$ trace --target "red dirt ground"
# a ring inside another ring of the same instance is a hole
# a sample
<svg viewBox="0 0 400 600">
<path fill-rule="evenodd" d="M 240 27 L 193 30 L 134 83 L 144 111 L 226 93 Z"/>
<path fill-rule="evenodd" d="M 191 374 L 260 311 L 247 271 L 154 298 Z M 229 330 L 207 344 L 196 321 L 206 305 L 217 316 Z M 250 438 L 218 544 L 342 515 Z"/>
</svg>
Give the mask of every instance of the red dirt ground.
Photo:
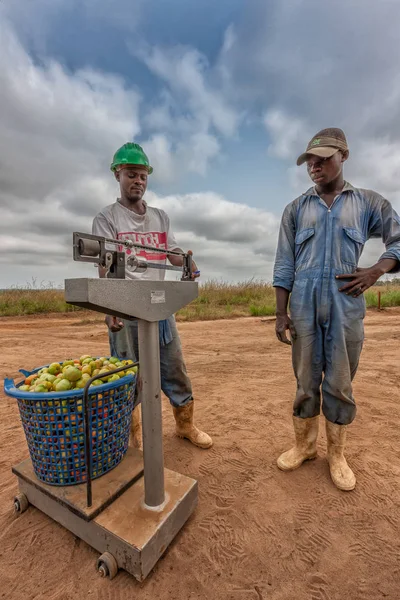
<svg viewBox="0 0 400 600">
<path fill-rule="evenodd" d="M 12 511 L 12 499 L 18 488 L 10 467 L 29 456 L 15 401 L 0 393 L 0 555 L 2 568 L 0 597 L 9 600 L 64 600 L 85 598 L 155 600 L 371 600 L 400 598 L 400 478 L 399 448 L 400 400 L 399 378 L 400 311 L 396 309 L 379 313 L 370 311 L 366 319 L 366 342 L 354 388 L 360 412 L 349 432 L 347 457 L 359 480 L 355 491 L 347 494 L 336 490 L 330 480 L 325 455 L 325 434 L 321 426 L 318 459 L 291 473 L 281 473 L 275 466 L 276 457 L 292 443 L 291 405 L 295 384 L 291 369 L 290 349 L 276 341 L 273 321 L 256 319 L 179 324 L 188 368 L 195 389 L 197 422 L 214 437 L 214 448 L 205 452 L 175 437 L 172 413 L 164 397 L 165 466 L 198 479 L 200 494 L 198 508 L 144 583 L 140 583 L 123 571 L 112 581 L 100 579 L 94 567 L 99 554 L 33 507 L 17 518 Z M 0 319 L 1 375 L 17 377 L 18 368 L 33 368 L 70 355 L 79 356 L 84 353 L 107 354 L 108 346 L 104 324 L 82 322 L 82 315 Z"/>
</svg>

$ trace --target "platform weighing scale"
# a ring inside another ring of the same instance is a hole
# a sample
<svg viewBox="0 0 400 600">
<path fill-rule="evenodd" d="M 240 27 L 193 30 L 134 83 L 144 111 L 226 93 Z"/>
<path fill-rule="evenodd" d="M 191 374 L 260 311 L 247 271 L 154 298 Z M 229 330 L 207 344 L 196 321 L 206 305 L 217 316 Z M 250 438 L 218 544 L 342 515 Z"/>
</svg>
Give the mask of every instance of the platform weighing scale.
<svg viewBox="0 0 400 600">
<path fill-rule="evenodd" d="M 193 479 L 164 468 L 163 451 L 159 340 L 159 321 L 168 318 L 198 296 L 198 284 L 192 280 L 192 253 L 168 252 L 182 257 L 183 267 L 146 262 L 134 253 L 138 248 L 166 254 L 164 250 L 134 243 L 129 240 L 118 240 L 80 233 L 73 233 L 74 260 L 95 263 L 103 270 L 104 278 L 65 279 L 65 299 L 67 303 L 122 318 L 138 320 L 140 365 L 139 370 L 139 391 L 142 409 L 143 452 L 131 446 L 118 466 L 101 477 L 91 481 L 90 474 L 86 483 L 70 486 L 54 487 L 36 479 L 30 458 L 12 468 L 18 479 L 19 492 L 14 501 L 16 513 L 23 513 L 30 503 L 101 553 L 96 565 L 100 575 L 113 578 L 120 569 L 124 569 L 140 581 L 144 580 L 197 506 L 198 493 L 197 482 Z M 150 268 L 177 270 L 182 274 L 181 281 L 154 281 L 125 278 L 126 270 L 141 273 Z M 128 255 L 122 248 L 134 250 Z"/>
</svg>

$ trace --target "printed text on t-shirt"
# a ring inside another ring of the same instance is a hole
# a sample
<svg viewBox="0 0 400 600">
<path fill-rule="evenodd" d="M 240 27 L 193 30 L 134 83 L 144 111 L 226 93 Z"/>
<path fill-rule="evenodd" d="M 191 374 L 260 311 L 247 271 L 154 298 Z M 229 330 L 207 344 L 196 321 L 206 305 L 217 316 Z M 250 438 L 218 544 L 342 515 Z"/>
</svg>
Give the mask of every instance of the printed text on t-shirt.
<svg viewBox="0 0 400 600">
<path fill-rule="evenodd" d="M 117 235 L 117 239 L 131 240 L 135 243 L 165 250 L 167 249 L 167 232 L 119 232 Z M 150 261 L 166 261 L 167 253 L 157 252 L 152 252 L 148 250 L 137 248 L 133 248 L 125 250 L 128 255 L 133 253 Z M 118 250 L 121 251 L 125 248 L 119 245 Z"/>
</svg>

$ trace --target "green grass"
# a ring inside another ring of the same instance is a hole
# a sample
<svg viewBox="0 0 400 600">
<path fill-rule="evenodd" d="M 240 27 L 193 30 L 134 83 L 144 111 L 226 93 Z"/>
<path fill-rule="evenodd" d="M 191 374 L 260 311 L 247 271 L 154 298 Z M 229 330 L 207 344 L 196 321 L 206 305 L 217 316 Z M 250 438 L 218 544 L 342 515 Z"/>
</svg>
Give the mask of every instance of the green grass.
<svg viewBox="0 0 400 600">
<path fill-rule="evenodd" d="M 0 291 L 0 316 L 18 316 L 58 312 L 59 313 L 74 312 L 83 309 L 67 304 L 64 300 L 64 294 L 62 290 L 52 289 L 45 290 L 27 289 L 12 289 Z"/>
<path fill-rule="evenodd" d="M 177 320 L 182 321 L 213 320 L 252 316 L 271 316 L 275 314 L 275 291 L 269 283 L 253 280 L 236 284 L 213 281 L 200 285 L 198 298 L 177 313 Z M 0 316 L 17 316 L 53 313 L 64 313 L 82 311 L 82 323 L 92 320 L 96 321 L 97 313 L 69 305 L 64 300 L 63 290 L 59 289 L 31 289 L 11 289 L 0 291 Z M 381 308 L 400 306 L 400 280 L 390 283 L 386 282 L 372 288 L 365 293 L 367 308 L 376 308 L 378 304 L 378 291 L 381 292 Z"/>
<path fill-rule="evenodd" d="M 258 316 L 271 316 L 275 315 L 275 304 L 271 305 L 264 305 L 258 306 L 253 304 L 249 306 L 250 315 L 255 317 Z"/>
<path fill-rule="evenodd" d="M 235 284 L 223 282 L 211 281 L 200 286 L 198 298 L 177 313 L 177 320 L 183 321 L 229 319 L 248 316 L 269 315 L 275 313 L 275 295 L 274 290 L 270 284 L 254 280 Z"/>
<path fill-rule="evenodd" d="M 365 293 L 365 297 L 368 308 L 378 308 L 378 291 L 381 291 L 381 307 L 384 308 L 400 306 L 400 289 L 390 289 L 390 285 L 383 290 L 381 287 L 377 288 L 373 288 L 369 290 Z"/>
</svg>

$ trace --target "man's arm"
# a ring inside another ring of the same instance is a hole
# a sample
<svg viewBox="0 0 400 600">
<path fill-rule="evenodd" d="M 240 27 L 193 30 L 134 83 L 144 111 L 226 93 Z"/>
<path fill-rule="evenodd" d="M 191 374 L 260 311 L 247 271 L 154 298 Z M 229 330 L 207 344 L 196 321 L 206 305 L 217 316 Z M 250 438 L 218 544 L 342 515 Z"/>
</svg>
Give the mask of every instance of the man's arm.
<svg viewBox="0 0 400 600">
<path fill-rule="evenodd" d="M 286 207 L 282 217 L 278 241 L 278 244 L 274 268 L 273 286 L 275 287 L 276 301 L 276 334 L 279 341 L 286 344 L 291 345 L 292 342 L 287 337 L 286 331 L 289 329 L 292 339 L 296 339 L 296 332 L 293 323 L 288 314 L 288 303 L 294 280 L 295 244 L 295 230 L 294 205 L 292 204 Z"/>
<path fill-rule="evenodd" d="M 386 250 L 382 255 L 377 263 L 368 268 L 357 268 L 353 274 L 349 275 L 339 275 L 336 279 L 347 279 L 351 278 L 351 281 L 338 290 L 356 298 L 363 293 L 377 281 L 384 274 L 390 272 L 394 273 L 400 271 L 400 218 L 389 202 L 383 198 L 378 196 L 374 201 L 374 206 L 370 220 L 369 237 L 380 237 L 385 245 Z"/>
<path fill-rule="evenodd" d="M 172 251 L 181 252 L 183 253 L 183 251 L 178 245 L 174 234 L 171 228 L 170 221 L 168 215 L 163 211 L 164 218 L 165 218 L 167 233 L 167 249 Z M 183 267 L 183 257 L 174 255 L 166 255 L 170 263 L 174 266 Z M 200 273 L 194 260 L 192 260 L 192 265 L 193 269 L 192 280 L 200 276 Z"/>
<path fill-rule="evenodd" d="M 168 255 L 168 259 L 170 263 L 174 266 L 183 267 L 183 257 L 181 256 L 172 255 Z M 194 260 L 192 258 L 192 279 L 194 279 L 200 276 L 200 273 Z M 180 252 L 184 252 L 178 247 L 173 249 L 175 250 L 174 251 Z"/>
</svg>

